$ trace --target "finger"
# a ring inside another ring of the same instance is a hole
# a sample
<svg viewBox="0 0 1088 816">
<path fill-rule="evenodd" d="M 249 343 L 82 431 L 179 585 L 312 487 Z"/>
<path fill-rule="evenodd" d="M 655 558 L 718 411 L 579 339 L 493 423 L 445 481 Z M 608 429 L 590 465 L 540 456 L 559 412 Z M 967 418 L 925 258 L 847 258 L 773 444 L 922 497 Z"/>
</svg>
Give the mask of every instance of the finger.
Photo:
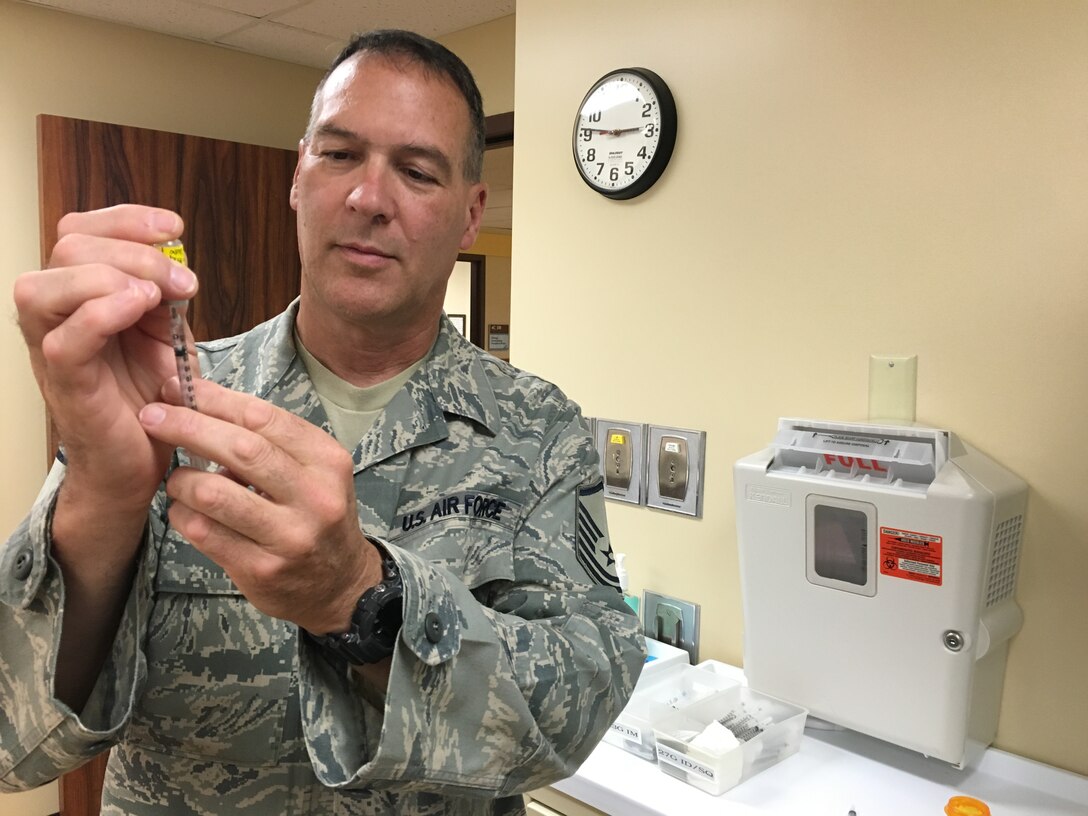
<svg viewBox="0 0 1088 816">
<path fill-rule="evenodd" d="M 145 431 L 151 437 L 202 456 L 226 467 L 238 479 L 274 501 L 282 501 L 290 496 L 291 486 L 297 484 L 303 477 L 301 465 L 273 442 L 257 433 L 206 412 L 201 404 L 202 397 L 197 394 L 198 411 L 164 403 L 151 403 L 141 410 L 139 417 Z"/>
<path fill-rule="evenodd" d="M 78 233 L 72 233 L 61 238 L 54 247 L 49 263 L 49 270 L 65 270 L 70 275 L 81 274 L 85 271 L 79 268 L 91 265 L 103 265 L 112 267 L 128 275 L 153 282 L 161 289 L 165 298 L 179 300 L 188 299 L 195 295 L 198 285 L 195 275 L 186 267 L 169 258 L 153 245 L 114 238 Z"/>
<path fill-rule="evenodd" d="M 30 272 L 20 276 L 16 281 L 13 293 L 21 327 L 28 340 L 37 339 L 67 318 L 85 302 L 118 293 L 133 287 L 146 293 L 147 300 L 159 301 L 160 291 L 153 282 L 131 277 L 111 266 L 97 265 L 78 269 L 71 268 Z"/>
<path fill-rule="evenodd" d="M 60 368 L 83 365 L 95 357 L 112 337 L 138 322 L 150 308 L 154 308 L 159 302 L 159 291 L 151 283 L 133 280 L 130 284 L 115 292 L 85 301 L 74 313 L 44 336 L 41 343 L 42 354 L 49 363 Z"/>
<path fill-rule="evenodd" d="M 170 512 L 171 524 L 208 557 L 224 566 L 253 557 L 254 549 L 262 549 L 258 542 L 271 540 L 270 531 L 277 530 L 277 508 L 271 502 L 227 477 L 183 468 L 174 471 L 166 485 L 167 494 L 173 501 Z M 248 550 L 249 554 L 243 555 L 242 550 Z"/>
<path fill-rule="evenodd" d="M 258 397 L 229 389 L 210 381 L 194 382 L 196 400 L 201 412 L 221 419 L 259 435 L 281 449 L 294 460 L 304 465 L 328 462 L 330 458 L 344 449 L 328 434 L 295 414 L 285 411 Z"/>
<path fill-rule="evenodd" d="M 58 223 L 58 238 L 77 233 L 115 238 L 145 244 L 154 244 L 178 238 L 185 228 L 182 219 L 175 213 L 165 209 L 133 204 L 122 204 L 117 206 L 90 211 L 66 214 Z"/>
</svg>

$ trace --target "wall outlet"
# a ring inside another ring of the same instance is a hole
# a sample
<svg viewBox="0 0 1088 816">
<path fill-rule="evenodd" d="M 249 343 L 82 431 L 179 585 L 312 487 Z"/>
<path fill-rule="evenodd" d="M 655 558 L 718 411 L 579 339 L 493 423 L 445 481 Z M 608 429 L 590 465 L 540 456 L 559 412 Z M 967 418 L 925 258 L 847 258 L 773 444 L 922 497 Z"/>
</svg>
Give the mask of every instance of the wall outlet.
<svg viewBox="0 0 1088 816">
<path fill-rule="evenodd" d="M 699 605 L 646 590 L 643 595 L 643 622 L 644 634 L 648 637 L 688 651 L 692 665 L 698 663 L 699 623 Z"/>
</svg>

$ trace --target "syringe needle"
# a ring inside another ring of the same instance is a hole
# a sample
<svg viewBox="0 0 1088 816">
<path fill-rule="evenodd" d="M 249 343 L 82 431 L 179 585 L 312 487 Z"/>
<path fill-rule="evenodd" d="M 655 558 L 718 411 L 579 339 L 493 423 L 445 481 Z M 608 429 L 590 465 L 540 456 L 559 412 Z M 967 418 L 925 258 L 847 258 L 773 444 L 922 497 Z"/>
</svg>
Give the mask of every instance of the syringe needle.
<svg viewBox="0 0 1088 816">
<path fill-rule="evenodd" d="M 193 373 L 189 355 L 185 318 L 183 312 L 187 301 L 168 301 L 170 317 L 171 342 L 175 357 L 179 383 L 183 404 L 191 410 L 197 410 L 193 380 Z M 191 466 L 201 470 L 210 470 L 210 462 L 203 457 L 187 452 Z"/>
</svg>

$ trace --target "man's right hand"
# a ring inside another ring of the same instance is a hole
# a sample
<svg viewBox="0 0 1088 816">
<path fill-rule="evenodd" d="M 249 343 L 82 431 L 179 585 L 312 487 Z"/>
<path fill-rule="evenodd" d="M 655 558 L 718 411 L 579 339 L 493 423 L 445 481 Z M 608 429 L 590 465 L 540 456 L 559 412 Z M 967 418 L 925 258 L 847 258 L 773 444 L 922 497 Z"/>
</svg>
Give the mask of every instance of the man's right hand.
<svg viewBox="0 0 1088 816">
<path fill-rule="evenodd" d="M 165 300 L 190 298 L 198 288 L 193 274 L 151 245 L 178 237 L 183 229 L 182 219 L 170 211 L 134 205 L 66 215 L 58 224 L 58 239 L 46 269 L 21 275 L 14 286 L 19 323 L 28 347 L 35 377 L 65 448 L 69 469 L 67 480 L 77 479 L 83 488 L 93 486 L 102 500 L 146 508 L 165 472 L 172 451 L 148 438 L 136 417 L 146 403 L 160 399 L 163 383 L 176 373 Z"/>
<path fill-rule="evenodd" d="M 179 237 L 184 226 L 180 217 L 169 211 L 129 204 L 107 209 L 66 215 L 58 224 L 58 240 L 46 269 L 19 276 L 14 292 L 20 327 L 26 340 L 35 377 L 65 449 L 68 465 L 52 519 L 52 553 L 61 567 L 65 590 L 65 605 L 54 687 L 56 696 L 79 712 L 88 696 L 112 643 L 130 587 L 150 503 L 168 467 L 172 448 L 146 436 L 137 414 L 147 403 L 161 399 L 163 386 L 177 371 L 170 339 L 168 300 L 190 299 L 198 287 L 194 275 L 152 245 Z"/>
</svg>

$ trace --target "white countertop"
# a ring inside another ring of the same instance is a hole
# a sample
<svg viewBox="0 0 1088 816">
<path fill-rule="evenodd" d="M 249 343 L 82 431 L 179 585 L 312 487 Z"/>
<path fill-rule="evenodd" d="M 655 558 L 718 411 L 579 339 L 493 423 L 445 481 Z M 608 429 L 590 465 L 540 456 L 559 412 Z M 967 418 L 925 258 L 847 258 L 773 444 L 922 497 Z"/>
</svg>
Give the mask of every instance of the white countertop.
<svg viewBox="0 0 1088 816">
<path fill-rule="evenodd" d="M 552 787 L 612 816 L 736 816 L 754 814 L 789 816 L 863 816 L 943 816 L 948 798 L 958 795 L 972 796 L 989 804 L 992 816 L 1088 816 L 1088 778 L 991 748 L 977 753 L 963 770 L 879 740 L 850 731 L 830 731 L 807 728 L 798 752 L 717 797 L 664 774 L 654 764 L 611 744 L 601 743 L 574 776 Z"/>
</svg>

